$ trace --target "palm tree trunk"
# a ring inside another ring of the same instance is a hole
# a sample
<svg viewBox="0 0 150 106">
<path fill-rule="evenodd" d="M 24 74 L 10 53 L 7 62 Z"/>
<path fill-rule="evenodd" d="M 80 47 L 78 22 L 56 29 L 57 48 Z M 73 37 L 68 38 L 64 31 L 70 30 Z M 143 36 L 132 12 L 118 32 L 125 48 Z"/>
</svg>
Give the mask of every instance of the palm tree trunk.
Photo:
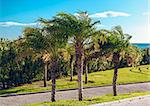
<svg viewBox="0 0 150 106">
<path fill-rule="evenodd" d="M 6 88 L 5 85 L 5 81 L 2 81 L 2 88 L 5 89 Z"/>
<path fill-rule="evenodd" d="M 51 97 L 51 101 L 53 102 L 57 101 L 55 100 L 56 86 L 56 76 L 57 66 L 58 68 L 57 60 L 53 60 L 52 63 L 51 77 L 52 82 L 52 86 Z"/>
<path fill-rule="evenodd" d="M 46 80 L 47 82 L 47 71 L 48 65 L 49 64 L 45 63 L 44 70 L 44 87 L 48 86 L 47 85 Z"/>
<path fill-rule="evenodd" d="M 114 69 L 113 83 L 113 95 L 116 96 L 117 96 L 117 90 L 116 86 L 118 73 L 118 67 L 120 55 L 118 52 L 115 52 L 113 55 Z"/>
<path fill-rule="evenodd" d="M 88 82 L 88 70 L 86 65 L 85 77 L 85 84 L 89 83 Z"/>
<path fill-rule="evenodd" d="M 116 81 L 117 81 L 118 68 L 117 66 L 118 65 L 114 66 L 114 70 L 113 83 L 113 95 L 116 96 L 117 96 Z"/>
<path fill-rule="evenodd" d="M 88 72 L 87 65 L 87 61 L 85 59 L 84 63 L 84 67 L 85 75 L 85 84 L 89 83 L 88 82 Z"/>
<path fill-rule="evenodd" d="M 74 80 L 73 79 L 73 55 L 71 55 L 70 60 L 70 81 Z"/>
<path fill-rule="evenodd" d="M 77 69 L 76 67 L 78 74 L 78 95 L 79 99 L 78 97 L 79 101 L 82 101 L 83 97 L 82 98 L 83 88 L 82 74 L 83 72 L 83 53 L 84 55 L 83 48 L 83 44 L 81 42 L 77 42 L 75 46 L 76 52 L 76 59 Z"/>
</svg>

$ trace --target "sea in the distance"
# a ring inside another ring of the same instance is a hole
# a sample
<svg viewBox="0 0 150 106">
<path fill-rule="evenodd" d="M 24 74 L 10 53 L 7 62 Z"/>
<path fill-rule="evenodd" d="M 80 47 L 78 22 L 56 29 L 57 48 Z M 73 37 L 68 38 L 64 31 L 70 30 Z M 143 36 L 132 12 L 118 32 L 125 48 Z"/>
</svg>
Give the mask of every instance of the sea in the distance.
<svg viewBox="0 0 150 106">
<path fill-rule="evenodd" d="M 132 43 L 132 45 L 136 46 L 142 49 L 145 48 L 150 48 L 150 43 Z"/>
</svg>

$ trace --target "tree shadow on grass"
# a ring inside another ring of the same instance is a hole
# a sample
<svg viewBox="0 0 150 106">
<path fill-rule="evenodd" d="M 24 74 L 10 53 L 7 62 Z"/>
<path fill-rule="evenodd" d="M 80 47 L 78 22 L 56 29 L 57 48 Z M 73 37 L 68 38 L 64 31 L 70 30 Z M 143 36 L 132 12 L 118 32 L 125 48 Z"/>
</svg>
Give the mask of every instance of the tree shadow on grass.
<svg viewBox="0 0 150 106">
<path fill-rule="evenodd" d="M 72 79 L 72 81 L 69 80 L 71 79 L 67 79 L 65 80 L 70 82 L 75 81 L 79 81 L 76 79 Z"/>
<path fill-rule="evenodd" d="M 93 81 L 89 80 L 88 83 L 95 83 L 95 81 Z"/>
<path fill-rule="evenodd" d="M 16 93 L 25 91 L 25 89 L 21 89 L 15 90 L 10 91 L 10 89 L 4 89 L 0 91 L 0 96 L 6 94 L 15 94 Z"/>
<path fill-rule="evenodd" d="M 32 93 L 30 94 L 35 93 L 37 92 L 33 92 L 33 88 L 21 87 L 23 88 L 12 88 L 0 90 L 0 97 L 14 96 L 21 95 L 29 94 Z"/>
<path fill-rule="evenodd" d="M 88 83 L 95 83 L 95 81 L 89 80 Z M 84 81 L 83 81 L 84 83 L 86 82 Z"/>
<path fill-rule="evenodd" d="M 140 74 L 149 75 L 150 75 L 150 74 L 142 72 L 143 71 L 139 72 L 141 71 L 134 71 L 130 70 L 131 72 Z"/>
</svg>

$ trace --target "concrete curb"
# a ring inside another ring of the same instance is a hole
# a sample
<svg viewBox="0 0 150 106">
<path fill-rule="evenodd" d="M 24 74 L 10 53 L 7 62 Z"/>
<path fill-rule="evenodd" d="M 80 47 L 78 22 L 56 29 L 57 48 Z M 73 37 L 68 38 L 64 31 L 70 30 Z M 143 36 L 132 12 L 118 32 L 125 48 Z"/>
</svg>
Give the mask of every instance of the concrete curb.
<svg viewBox="0 0 150 106">
<path fill-rule="evenodd" d="M 43 91 L 39 92 L 31 92 L 16 94 L 17 93 L 7 94 L 0 95 L 0 97 L 5 97 L 14 96 L 27 95 L 34 94 L 45 93 L 49 93 L 52 91 Z M 102 86 L 96 86 L 84 87 L 83 89 L 93 88 L 104 87 L 113 86 L 110 84 Z M 145 83 L 149 83 L 150 81 L 147 81 L 143 82 L 139 82 L 133 83 L 119 84 L 117 85 L 123 85 L 136 84 Z M 68 89 L 56 90 L 56 92 L 59 92 L 73 90 L 78 90 L 78 88 L 72 88 Z"/>
<path fill-rule="evenodd" d="M 125 102 L 129 102 L 139 99 L 143 99 L 149 97 L 150 99 L 150 95 L 147 95 L 143 96 L 133 97 L 131 98 L 123 99 L 115 101 L 107 102 L 97 104 L 89 105 L 92 106 L 105 106 L 109 105 L 109 106 L 113 105 L 117 105 L 119 103 Z"/>
</svg>

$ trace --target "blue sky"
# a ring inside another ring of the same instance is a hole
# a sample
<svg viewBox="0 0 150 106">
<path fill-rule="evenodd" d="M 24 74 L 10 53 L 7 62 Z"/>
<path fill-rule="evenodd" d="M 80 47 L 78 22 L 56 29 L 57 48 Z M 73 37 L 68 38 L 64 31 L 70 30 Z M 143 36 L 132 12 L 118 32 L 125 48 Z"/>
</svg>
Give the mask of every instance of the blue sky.
<svg viewBox="0 0 150 106">
<path fill-rule="evenodd" d="M 37 27 L 37 19 L 41 17 L 49 19 L 57 13 L 60 12 L 66 12 L 74 14 L 79 11 L 88 11 L 90 16 L 93 20 L 100 20 L 102 24 L 101 26 L 98 26 L 98 28 L 102 28 L 111 29 L 113 26 L 120 25 L 123 27 L 125 33 L 131 34 L 133 36 L 131 42 L 135 42 L 150 43 L 150 27 L 149 29 L 150 23 L 149 19 L 150 15 L 150 9 L 149 4 L 150 6 L 150 0 L 85 0 L 33 0 L 0 0 L 0 37 L 2 37 L 10 39 L 14 39 L 21 35 L 24 28 L 28 26 L 35 27 Z"/>
</svg>

